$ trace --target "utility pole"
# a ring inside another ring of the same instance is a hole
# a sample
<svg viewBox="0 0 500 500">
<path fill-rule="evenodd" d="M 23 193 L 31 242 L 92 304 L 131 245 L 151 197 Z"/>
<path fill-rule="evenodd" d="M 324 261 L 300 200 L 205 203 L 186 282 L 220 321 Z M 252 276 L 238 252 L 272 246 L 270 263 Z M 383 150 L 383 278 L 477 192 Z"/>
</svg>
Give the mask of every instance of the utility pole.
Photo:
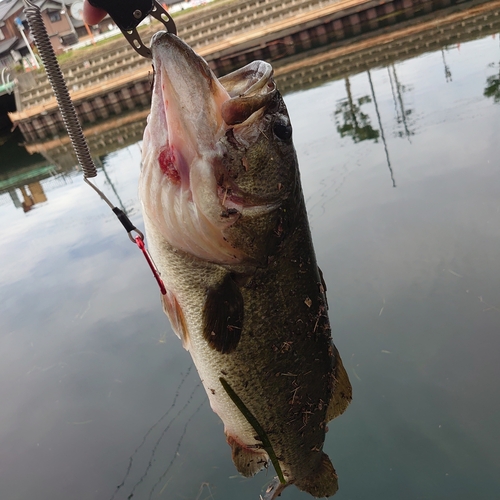
<svg viewBox="0 0 500 500">
<path fill-rule="evenodd" d="M 40 66 L 37 59 L 25 34 L 24 30 L 24 26 L 20 18 L 16 17 L 14 20 L 18 29 L 19 30 L 28 49 L 35 63 L 36 68 L 39 70 Z"/>
<path fill-rule="evenodd" d="M 67 11 L 67 8 L 64 2 L 62 0 L 61 3 L 61 7 L 62 5 L 61 14 L 65 15 L 66 18 L 69 24 L 72 34 L 76 37 L 76 41 L 78 41 L 78 37 L 75 29 L 71 19 Z"/>
</svg>

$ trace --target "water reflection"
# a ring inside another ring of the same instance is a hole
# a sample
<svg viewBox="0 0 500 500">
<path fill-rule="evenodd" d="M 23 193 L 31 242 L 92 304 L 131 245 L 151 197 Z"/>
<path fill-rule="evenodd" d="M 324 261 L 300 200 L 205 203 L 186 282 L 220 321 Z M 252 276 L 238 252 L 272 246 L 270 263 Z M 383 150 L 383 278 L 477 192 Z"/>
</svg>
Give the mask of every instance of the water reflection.
<svg viewBox="0 0 500 500">
<path fill-rule="evenodd" d="M 498 124 L 500 109 L 496 104 L 499 53 L 497 32 L 500 16 L 483 16 L 480 25 L 487 38 L 469 41 L 481 31 L 469 16 L 460 42 L 458 25 L 420 40 L 416 33 L 392 46 L 372 46 L 333 58 L 330 50 L 277 68 L 279 86 L 285 88 L 318 257 L 327 283 L 335 339 L 353 383 L 355 398 L 347 413 L 332 423 L 325 447 L 339 473 L 340 490 L 335 498 L 492 500 L 500 492 L 499 465 L 498 335 L 500 320 L 499 224 Z M 257 500 L 271 474 L 245 480 L 236 474 L 219 420 L 210 409 L 188 356 L 169 327 L 160 306 L 156 286 L 142 257 L 104 204 L 83 183 L 67 144 L 62 140 L 43 145 L 45 157 L 36 157 L 29 174 L 19 169 L 1 180 L 23 177 L 0 194 L 0 224 L 3 229 L 0 250 L 0 400 L 0 490 L 2 498 L 17 500 L 36 497 L 64 500 L 75 496 L 84 500 L 168 498 Z M 108 196 L 138 221 L 137 180 L 143 122 L 129 118 L 127 123 L 101 124 L 90 145 L 100 159 L 98 183 Z M 283 499 L 305 500 L 311 497 L 294 490 L 284 492 Z M 366 125 L 379 136 L 363 139 L 360 130 Z M 353 132 L 343 136 L 338 129 L 347 123 Z M 409 51 L 406 60 L 395 56 Z"/>
<path fill-rule="evenodd" d="M 396 187 L 396 183 L 389 153 L 387 142 L 370 71 L 366 71 L 371 93 L 357 98 L 355 103 L 353 99 L 350 79 L 346 76 L 345 83 L 347 98 L 338 100 L 334 115 L 338 133 L 343 138 L 349 135 L 355 143 L 367 140 L 372 140 L 377 143 L 380 136 L 381 137 L 385 152 L 387 165 L 393 186 Z M 401 85 L 398 80 L 395 66 L 391 65 L 388 70 L 396 113 L 396 121 L 397 125 L 403 124 L 405 135 L 409 139 L 415 132 L 410 129 L 410 118 L 413 110 L 405 108 L 403 94 L 409 90 L 406 86 Z M 367 112 L 362 111 L 362 105 L 373 103 L 379 129 L 375 129 L 371 124 L 372 120 Z M 397 131 L 396 136 L 403 137 L 403 132 Z M 396 95 L 394 91 L 393 77 L 396 84 Z M 393 78 L 391 74 L 390 69 L 392 69 Z"/>
<path fill-rule="evenodd" d="M 97 163 L 101 164 L 100 157 L 104 162 L 107 155 L 119 149 L 135 144 L 142 139 L 149 108 L 137 110 L 94 125 L 85 127 L 84 131 L 88 141 L 90 150 L 95 157 Z M 63 169 L 72 169 L 77 163 L 76 158 L 68 136 L 64 136 L 51 140 L 26 144 L 26 148 L 29 153 L 43 155 L 47 160 Z"/>
<path fill-rule="evenodd" d="M 2 165 L 2 171 L 0 174 L 0 195 L 7 193 L 9 196 L 15 208 L 20 209 L 27 213 L 38 205 L 47 202 L 47 194 L 42 181 L 46 179 L 59 177 L 60 181 L 64 182 L 64 177 L 62 170 L 56 166 L 45 161 L 40 161 L 35 157 L 33 166 L 24 166 L 16 168 L 16 164 L 12 162 L 6 165 Z M 26 165 L 26 162 L 22 162 L 21 165 Z"/>
<path fill-rule="evenodd" d="M 484 92 L 484 96 L 492 99 L 496 103 L 500 102 L 500 62 L 498 63 L 491 63 L 488 67 L 494 68 L 498 68 L 498 74 L 490 75 L 492 76 L 487 77 L 486 86 Z"/>
<path fill-rule="evenodd" d="M 374 140 L 376 143 L 381 131 L 373 129 L 369 116 L 361 110 L 362 104 L 371 103 L 372 99 L 367 95 L 357 98 L 356 103 L 352 97 L 351 84 L 349 78 L 345 78 L 345 83 L 347 98 L 338 101 L 335 115 L 337 126 L 337 130 L 341 137 L 350 136 L 355 143 L 366 140 Z"/>
<path fill-rule="evenodd" d="M 10 195 L 16 208 L 22 208 L 25 213 L 32 209 L 35 204 L 42 203 L 48 200 L 44 192 L 42 185 L 38 182 L 34 182 L 24 186 L 20 186 L 19 189 L 23 198 L 22 203 L 17 196 L 17 192 L 15 190 L 9 191 L 9 195 Z"/>
</svg>

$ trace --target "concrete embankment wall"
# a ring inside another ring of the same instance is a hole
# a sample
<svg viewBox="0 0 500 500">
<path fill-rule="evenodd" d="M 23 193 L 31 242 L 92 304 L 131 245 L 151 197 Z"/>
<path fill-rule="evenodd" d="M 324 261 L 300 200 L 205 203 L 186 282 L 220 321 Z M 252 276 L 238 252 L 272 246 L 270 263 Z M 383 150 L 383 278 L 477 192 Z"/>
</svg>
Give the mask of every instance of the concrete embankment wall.
<svg viewBox="0 0 500 500">
<path fill-rule="evenodd" d="M 194 47 L 210 64 L 217 74 L 225 73 L 258 58 L 273 61 L 289 58 L 301 51 L 328 44 L 340 47 L 360 39 L 368 39 L 378 33 L 389 32 L 402 23 L 411 23 L 415 18 L 435 17 L 434 11 L 448 7 L 456 11 L 476 5 L 491 6 L 497 2 L 468 1 L 457 4 L 457 0 L 332 0 L 328 1 L 312 0 L 250 0 L 241 2 L 222 2 L 176 19 L 180 36 Z M 85 59 L 66 65 L 63 70 L 82 124 L 98 122 L 111 116 L 147 106 L 150 98 L 152 65 L 134 52 L 123 39 L 109 46 L 96 57 Z M 31 85 L 18 91 L 18 112 L 11 115 L 11 119 L 19 126 L 28 143 L 64 135 L 63 123 L 50 87 L 43 75 L 37 75 Z M 148 39 L 158 26 L 143 34 L 143 39 Z"/>
<path fill-rule="evenodd" d="M 398 28 L 386 33 L 380 33 L 368 39 L 361 39 L 340 47 L 318 49 L 316 54 L 310 51 L 280 60 L 275 64 L 275 78 L 279 89 L 284 94 L 320 85 L 324 82 L 346 77 L 379 67 L 385 66 L 449 46 L 500 32 L 500 0 L 496 0 L 488 6 L 478 6 L 463 12 L 449 13 L 438 22 L 434 19 L 411 26 Z M 92 125 L 88 123 L 86 130 L 90 148 L 94 155 L 100 156 L 116 149 L 139 141 L 142 137 L 149 108 L 141 111 L 134 111 L 108 121 Z M 68 136 L 61 137 L 30 144 L 26 147 L 31 153 L 39 152 L 63 168 L 71 168 L 75 163 L 75 156 Z"/>
</svg>

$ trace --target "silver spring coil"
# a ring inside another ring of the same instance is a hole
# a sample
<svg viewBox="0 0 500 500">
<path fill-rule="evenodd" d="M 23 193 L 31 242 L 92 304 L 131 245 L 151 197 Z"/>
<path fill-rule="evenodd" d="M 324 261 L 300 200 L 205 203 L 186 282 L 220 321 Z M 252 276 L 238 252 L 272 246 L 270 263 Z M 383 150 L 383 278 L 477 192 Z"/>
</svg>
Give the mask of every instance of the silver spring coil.
<svg viewBox="0 0 500 500">
<path fill-rule="evenodd" d="M 97 170 L 91 156 L 89 148 L 65 81 L 47 32 L 45 25 L 42 18 L 40 9 L 29 0 L 24 0 L 26 7 L 24 9 L 31 33 L 37 47 L 62 115 L 63 121 L 73 146 L 79 163 L 84 172 L 84 177 L 88 178 L 97 176 Z"/>
</svg>

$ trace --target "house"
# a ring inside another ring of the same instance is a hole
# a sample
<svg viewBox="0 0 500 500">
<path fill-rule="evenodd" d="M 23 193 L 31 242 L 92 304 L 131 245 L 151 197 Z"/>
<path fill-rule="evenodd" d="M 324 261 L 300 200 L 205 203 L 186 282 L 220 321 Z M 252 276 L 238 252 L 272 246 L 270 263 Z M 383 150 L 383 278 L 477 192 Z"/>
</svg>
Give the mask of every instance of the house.
<svg viewBox="0 0 500 500">
<path fill-rule="evenodd" d="M 29 52 L 26 42 L 21 31 L 23 30 L 27 40 L 32 44 L 32 39 L 24 11 L 24 4 L 22 0 L 1 0 L 0 5 L 0 66 L 8 66 Z M 69 8 L 72 2 L 65 0 L 60 1 L 50 0 L 33 0 L 34 4 L 40 8 L 47 31 L 56 54 L 63 51 L 63 47 L 77 42 L 78 38 L 75 25 L 82 26 L 82 22 L 71 19 Z"/>
</svg>

